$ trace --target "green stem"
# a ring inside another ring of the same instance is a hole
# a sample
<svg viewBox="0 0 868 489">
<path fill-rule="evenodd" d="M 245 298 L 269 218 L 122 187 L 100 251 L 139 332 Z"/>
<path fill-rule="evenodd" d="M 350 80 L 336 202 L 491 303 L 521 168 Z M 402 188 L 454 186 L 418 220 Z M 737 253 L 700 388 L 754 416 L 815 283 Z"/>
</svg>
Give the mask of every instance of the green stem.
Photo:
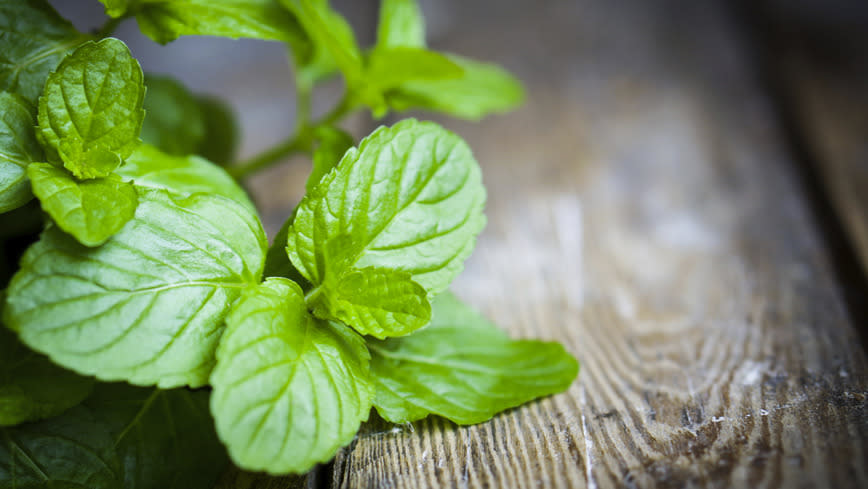
<svg viewBox="0 0 868 489">
<path fill-rule="evenodd" d="M 304 297 L 305 302 L 309 308 L 311 304 L 321 293 L 321 286 L 317 286 L 306 293 Z"/>
<path fill-rule="evenodd" d="M 311 144 L 311 134 L 308 129 L 302 128 L 299 132 L 291 136 L 282 142 L 271 148 L 238 165 L 227 168 L 228 173 L 237 180 L 242 180 L 250 175 L 276 163 L 292 155 L 303 152 L 308 151 Z"/>
<path fill-rule="evenodd" d="M 108 19 L 103 25 L 96 33 L 95 36 L 100 39 L 110 36 L 121 23 L 129 17 L 126 14 L 119 17 L 113 18 Z"/>
<path fill-rule="evenodd" d="M 313 141 L 315 131 L 318 127 L 331 125 L 345 116 L 354 108 L 348 97 L 344 97 L 334 109 L 312 124 L 305 124 L 303 118 L 296 132 L 283 141 L 248 160 L 227 168 L 228 173 L 237 180 L 241 180 L 261 170 L 279 162 L 292 155 L 310 151 Z"/>
<path fill-rule="evenodd" d="M 350 97 L 345 95 L 341 101 L 328 113 L 321 118 L 314 126 L 326 126 L 331 125 L 341 119 L 353 110 L 354 106 Z"/>
<path fill-rule="evenodd" d="M 312 94 L 313 86 L 305 77 L 297 77 L 296 82 L 296 101 L 297 105 L 296 116 L 298 127 L 303 127 L 309 124 L 311 116 Z"/>
</svg>

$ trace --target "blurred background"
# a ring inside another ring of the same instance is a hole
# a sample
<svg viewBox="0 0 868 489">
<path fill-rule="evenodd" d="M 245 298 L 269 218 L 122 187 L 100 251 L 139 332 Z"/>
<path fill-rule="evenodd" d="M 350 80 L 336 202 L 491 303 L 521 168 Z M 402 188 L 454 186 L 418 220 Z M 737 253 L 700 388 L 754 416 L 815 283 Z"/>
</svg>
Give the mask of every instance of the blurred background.
<svg viewBox="0 0 868 489">
<path fill-rule="evenodd" d="M 430 46 L 502 64 L 528 84 L 529 105 L 544 103 L 554 97 L 570 100 L 569 77 L 602 83 L 616 83 L 626 90 L 645 85 L 643 77 L 653 77 L 653 70 L 643 68 L 642 50 L 629 51 L 637 24 L 653 29 L 662 46 L 673 51 L 669 57 L 674 69 L 709 69 L 690 61 L 690 45 L 701 32 L 689 25 L 696 9 L 707 3 L 735 29 L 742 52 L 735 54 L 754 71 L 767 95 L 801 135 L 798 143 L 815 151 L 835 151 L 836 157 L 859 158 L 868 161 L 868 2 L 840 0 L 807 0 L 618 2 L 617 6 L 579 0 L 421 0 L 427 23 Z M 275 42 L 197 37 L 185 37 L 162 47 L 141 35 L 134 21 L 126 21 L 114 34 L 126 42 L 147 72 L 172 75 L 196 92 L 220 96 L 234 108 L 243 130 L 239 156 L 242 160 L 280 141 L 292 130 L 294 114 L 293 78 L 284 46 Z M 254 178 L 251 184 L 258 197 L 268 230 L 273 232 L 299 197 L 308 166 L 298 161 Z M 378 0 L 342 0 L 331 3 L 350 20 L 363 47 L 374 42 Z M 81 30 L 94 30 L 106 20 L 101 3 L 94 0 L 51 0 L 52 4 Z M 325 112 L 342 92 L 339 79 L 317 92 L 313 111 Z M 376 124 L 365 114 L 352 117 L 345 126 L 357 137 L 365 135 Z M 631 73 L 605 72 L 606 67 L 629 63 Z M 578 139 L 580 128 L 564 129 Z M 618 107 L 601 107 L 603 113 Z M 508 117 L 522 119 L 522 113 Z M 724 58 L 710 64 L 728 62 Z"/>
</svg>

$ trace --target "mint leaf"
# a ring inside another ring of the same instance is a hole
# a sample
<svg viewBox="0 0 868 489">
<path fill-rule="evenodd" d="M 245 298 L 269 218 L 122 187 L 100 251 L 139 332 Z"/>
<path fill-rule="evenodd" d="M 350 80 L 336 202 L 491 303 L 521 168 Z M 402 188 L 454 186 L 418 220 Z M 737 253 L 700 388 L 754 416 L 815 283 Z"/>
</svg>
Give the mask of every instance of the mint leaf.
<svg viewBox="0 0 868 489">
<path fill-rule="evenodd" d="M 369 356 L 362 338 L 342 325 L 319 321 L 308 314 L 301 289 L 291 281 L 281 278 L 271 278 L 258 287 L 246 290 L 228 317 L 226 331 L 217 352 L 218 363 L 210 380 L 214 388 L 211 405 L 218 433 L 236 464 L 248 470 L 264 470 L 274 474 L 307 471 L 315 464 L 332 458 L 337 449 L 351 441 L 363 420 L 367 419 L 371 405 L 371 386 L 369 382 Z"/>
<path fill-rule="evenodd" d="M 441 54 L 421 48 L 405 47 L 375 48 L 368 57 L 366 69 L 366 77 L 369 82 L 383 92 L 414 80 L 436 80 L 458 78 L 463 75 L 463 69 L 447 57 Z"/>
<path fill-rule="evenodd" d="M 305 42 L 305 38 L 296 19 L 278 4 L 277 0 L 150 0 L 139 5 L 136 11 L 136 19 L 142 32 L 156 42 L 164 44 L 174 40 L 183 35 L 201 35 L 227 37 L 232 39 L 247 38 L 281 41 L 290 43 Z"/>
<path fill-rule="evenodd" d="M 143 143 L 133 153 L 122 167 L 117 170 L 116 174 L 126 179 L 132 180 L 136 187 L 159 188 L 166 189 L 176 195 L 188 195 L 199 193 L 218 195 L 229 198 L 246 207 L 250 212 L 255 214 L 255 208 L 244 190 L 223 169 L 204 159 L 196 156 L 179 157 L 166 154 L 154 147 Z"/>
<path fill-rule="evenodd" d="M 238 144 L 238 129 L 232 109 L 219 99 L 209 96 L 196 96 L 178 81 L 170 77 L 148 74 L 146 80 L 147 91 L 144 101 L 146 115 L 143 122 L 141 133 L 142 140 L 169 154 L 179 156 L 198 154 L 220 165 L 225 165 L 234 159 Z"/>
<path fill-rule="evenodd" d="M 377 36 L 377 47 L 425 47 L 425 25 L 421 10 L 415 0 L 381 0 L 380 13 Z"/>
<path fill-rule="evenodd" d="M 50 215 L 60 228 L 75 237 L 78 241 L 87 246 L 99 246 L 122 228 L 134 216 L 138 200 L 136 191 L 132 184 L 124 182 L 116 175 L 79 182 L 67 172 L 48 163 L 33 163 L 28 168 L 28 175 L 32 183 L 33 192 L 39 199 L 44 211 Z"/>
<path fill-rule="evenodd" d="M 230 106 L 218 98 L 209 96 L 198 96 L 196 100 L 205 125 L 205 135 L 195 152 L 214 163 L 224 166 L 234 161 L 237 153 L 239 140 L 239 131 L 233 110 Z"/>
<path fill-rule="evenodd" d="M 312 191 L 313 187 L 335 166 L 336 166 L 348 149 L 352 147 L 354 143 L 352 136 L 345 132 L 337 128 L 331 127 L 319 127 L 316 131 L 315 136 L 319 144 L 312 157 L 312 170 L 310 175 L 306 182 L 306 189 L 308 193 Z"/>
<path fill-rule="evenodd" d="M 29 347 L 49 355 L 53 361 L 70 369 L 106 380 L 125 380 L 135 384 L 166 387 L 205 385 L 214 361 L 214 352 L 223 328 L 222 320 L 243 288 L 259 282 L 266 245 L 265 235 L 257 218 L 250 210 L 224 197 L 202 194 L 182 198 L 172 196 L 163 190 L 140 188 L 135 218 L 99 248 L 86 248 L 55 228 L 49 228 L 21 259 L 21 266 L 9 286 L 4 320 Z"/>
<path fill-rule="evenodd" d="M 459 137 L 435 124 L 410 119 L 403 121 L 390 128 L 382 127 L 362 141 L 359 148 L 348 151 L 338 165 L 301 202 L 287 240 L 287 251 L 292 262 L 313 285 L 324 289 L 317 297 L 334 297 L 337 284 L 346 272 L 370 267 L 407 273 L 431 295 L 444 290 L 463 266 L 475 243 L 475 237 L 486 223 L 483 211 L 485 196 L 479 168 L 468 147 Z"/>
<path fill-rule="evenodd" d="M 205 138 L 205 119 L 200 109 L 200 105 L 192 93 L 178 81 L 170 77 L 147 74 L 145 81 L 147 90 L 144 102 L 145 115 L 141 130 L 141 139 L 169 154 L 182 156 L 196 153 Z"/>
<path fill-rule="evenodd" d="M 105 177 L 121 164 L 139 142 L 139 133 L 142 126 L 144 89 L 142 70 L 124 43 L 114 38 L 108 38 L 97 42 L 87 42 L 63 59 L 57 69 L 47 79 L 44 92 L 39 100 L 38 137 L 48 151 L 49 159 L 55 161 L 59 158 L 67 169 L 80 179 Z"/>
<path fill-rule="evenodd" d="M 317 316 L 341 321 L 352 326 L 362 334 L 372 335 L 380 339 L 391 336 L 403 336 L 427 324 L 431 318 L 431 307 L 428 301 L 426 290 L 418 284 L 412 281 L 410 274 L 402 271 L 366 268 L 361 270 L 348 271 L 341 276 L 333 290 L 324 293 L 322 301 L 318 303 L 314 312 Z"/>
<path fill-rule="evenodd" d="M 138 388 L 121 384 L 100 384 L 89 399 L 58 417 L 13 428 L 0 428 L 0 487 L 26 488 L 151 489 L 210 489 L 228 463 L 225 452 L 216 437 L 208 411 L 208 393 L 203 391 L 193 392 L 185 390 L 164 391 Z"/>
<path fill-rule="evenodd" d="M 50 71 L 54 69 L 66 53 L 90 37 L 81 34 L 67 21 L 60 16 L 45 0 L 17 0 L 2 2 L 0 6 L 0 82 L 0 89 L 18 94 L 34 105 L 42 91 Z"/>
<path fill-rule="evenodd" d="M 327 0 L 280 0 L 283 5 L 294 14 L 306 33 L 321 58 L 328 53 L 329 58 L 318 60 L 318 71 L 327 72 L 327 65 L 332 62 L 341 70 L 350 85 L 356 85 L 362 77 L 362 56 L 351 27 L 341 15 L 330 7 Z"/>
<path fill-rule="evenodd" d="M 463 70 L 463 75 L 457 78 L 434 80 L 422 80 L 408 81 L 386 94 L 386 101 L 391 108 L 400 111 L 417 108 L 433 110 L 466 119 L 477 120 L 491 113 L 502 113 L 513 109 L 523 102 L 524 95 L 521 83 L 503 69 L 491 64 L 482 63 L 450 54 L 450 59 Z"/>
<path fill-rule="evenodd" d="M 386 91 L 410 80 L 434 80 L 461 77 L 462 69 L 447 57 L 415 46 L 397 46 L 389 45 L 377 46 L 367 58 L 363 57 L 351 29 L 343 17 L 331 8 L 326 0 L 281 0 L 285 6 L 295 14 L 313 44 L 312 53 L 300 56 L 301 77 L 305 79 L 315 79 L 317 75 L 327 73 L 331 61 L 339 68 L 347 82 L 348 98 L 350 105 L 366 104 L 376 117 L 382 117 L 388 109 L 384 95 Z M 330 58 L 316 59 L 317 55 L 325 58 L 326 52 Z M 309 70 L 316 74 L 307 74 Z"/>
<path fill-rule="evenodd" d="M 36 353 L 22 345 L 13 333 L 0 324 L 0 426 L 9 426 L 29 421 L 55 416 L 80 403 L 89 395 L 93 384 L 93 379 L 80 376 L 57 366 L 44 356 Z M 4 299 L 0 293 L 0 300 Z"/>
<path fill-rule="evenodd" d="M 7 92 L 0 92 L 0 214 L 22 206 L 33 198 L 26 169 L 31 162 L 43 160 L 42 150 L 35 138 L 33 110 L 29 103 L 20 96 Z"/>
<path fill-rule="evenodd" d="M 128 0 L 100 0 L 100 2 L 104 4 L 105 8 L 105 14 L 115 18 L 119 17 L 125 14 L 128 8 Z"/>
<path fill-rule="evenodd" d="M 497 413 L 540 397 L 563 391 L 574 381 L 578 371 L 578 363 L 559 343 L 531 340 L 510 340 L 505 333 L 449 293 L 444 293 L 436 298 L 433 305 L 433 320 L 430 325 L 408 336 L 381 341 L 369 339 L 368 344 L 372 356 L 371 367 L 376 386 L 375 407 L 384 420 L 399 423 L 420 419 L 430 414 L 440 415 L 460 424 L 473 424 L 488 420 Z"/>
</svg>

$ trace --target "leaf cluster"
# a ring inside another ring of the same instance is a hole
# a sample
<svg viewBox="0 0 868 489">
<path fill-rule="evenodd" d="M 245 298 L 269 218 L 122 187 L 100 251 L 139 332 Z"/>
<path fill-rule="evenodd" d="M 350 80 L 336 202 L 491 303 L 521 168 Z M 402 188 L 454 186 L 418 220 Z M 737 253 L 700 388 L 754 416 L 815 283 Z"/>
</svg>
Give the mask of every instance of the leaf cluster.
<svg viewBox="0 0 868 489">
<path fill-rule="evenodd" d="M 112 20 L 96 35 L 79 33 L 43 0 L 0 4 L 0 398 L 0 487 L 209 487 L 229 458 L 241 468 L 279 474 L 305 472 L 350 442 L 373 408 L 386 420 L 402 424 L 435 414 L 462 424 L 483 422 L 502 410 L 566 389 L 577 375 L 578 363 L 557 343 L 512 339 L 446 291 L 470 254 L 485 223 L 481 170 L 465 141 L 436 124 L 409 119 L 378 129 L 358 143 L 335 125 L 346 113 L 366 107 L 377 117 L 391 110 L 428 109 L 470 119 L 512 108 L 522 99 L 520 84 L 498 67 L 427 49 L 421 12 L 413 0 L 383 0 L 376 46 L 362 51 L 347 21 L 322 0 L 101 0 Z M 134 17 L 144 34 L 163 44 L 185 35 L 247 37 L 284 42 L 295 58 L 299 107 L 309 107 L 310 90 L 336 72 L 346 80 L 346 94 L 332 112 L 315 121 L 302 109 L 296 131 L 282 144 L 247 163 L 235 162 L 237 131 L 231 108 L 219 100 L 194 94 L 172 78 L 144 73 L 124 42 L 108 36 L 113 25 Z M 309 154 L 313 165 L 304 197 L 269 247 L 257 210 L 237 180 L 295 151 Z"/>
</svg>

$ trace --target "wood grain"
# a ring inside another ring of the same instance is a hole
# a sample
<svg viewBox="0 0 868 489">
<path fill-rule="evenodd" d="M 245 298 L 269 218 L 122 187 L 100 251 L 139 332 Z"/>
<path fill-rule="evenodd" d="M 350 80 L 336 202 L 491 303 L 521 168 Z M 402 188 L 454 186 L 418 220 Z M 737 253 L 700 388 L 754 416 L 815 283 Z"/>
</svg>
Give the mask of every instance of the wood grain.
<svg viewBox="0 0 868 489">
<path fill-rule="evenodd" d="M 469 141 L 483 165 L 489 192 L 489 225 L 455 290 L 516 336 L 561 340 L 583 363 L 579 379 L 567 393 L 526 405 L 477 426 L 458 427 L 435 417 L 406 427 L 370 422 L 335 462 L 332 484 L 337 487 L 591 487 L 868 487 L 868 373 L 864 352 L 847 317 L 822 244 L 794 179 L 791 157 L 744 57 L 744 48 L 724 10 L 717 3 L 662 1 L 500 2 L 497 9 L 457 0 L 438 4 L 430 15 L 455 22 L 435 46 L 505 63 L 527 82 L 530 101 L 520 112 L 476 125 L 446 122 Z"/>
</svg>

